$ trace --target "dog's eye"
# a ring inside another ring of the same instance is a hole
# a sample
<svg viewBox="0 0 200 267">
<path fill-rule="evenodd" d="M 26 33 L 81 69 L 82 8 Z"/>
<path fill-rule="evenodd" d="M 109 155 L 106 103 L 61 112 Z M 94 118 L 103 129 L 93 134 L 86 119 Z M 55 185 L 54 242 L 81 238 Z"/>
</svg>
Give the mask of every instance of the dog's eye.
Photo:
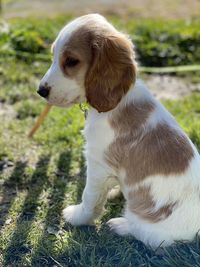
<svg viewBox="0 0 200 267">
<path fill-rule="evenodd" d="M 65 66 L 69 67 L 73 67 L 77 65 L 80 61 L 78 59 L 70 57 L 67 57 L 65 62 Z"/>
</svg>

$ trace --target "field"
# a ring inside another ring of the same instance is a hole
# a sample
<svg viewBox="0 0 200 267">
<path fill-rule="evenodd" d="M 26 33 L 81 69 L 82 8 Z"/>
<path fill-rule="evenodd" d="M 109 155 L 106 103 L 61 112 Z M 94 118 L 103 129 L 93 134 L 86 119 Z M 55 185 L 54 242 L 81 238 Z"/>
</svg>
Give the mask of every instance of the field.
<svg viewBox="0 0 200 267">
<path fill-rule="evenodd" d="M 32 18 L 10 19 L 5 23 L 0 23 L 0 171 L 0 266 L 12 267 L 25 266 L 37 267 L 42 266 L 119 266 L 154 267 L 158 266 L 195 267 L 200 266 L 200 241 L 198 236 L 191 242 L 178 242 L 170 247 L 153 250 L 132 237 L 121 238 L 110 232 L 104 224 L 108 219 L 121 214 L 124 200 L 120 197 L 107 203 L 105 215 L 96 222 L 95 227 L 83 227 L 75 228 L 63 222 L 62 215 L 62 209 L 68 205 L 80 202 L 82 192 L 85 182 L 85 164 L 83 154 L 84 141 L 81 132 L 84 126 L 84 113 L 76 106 L 67 110 L 54 107 L 46 120 L 33 139 L 28 139 L 27 135 L 35 120 L 44 107 L 44 102 L 37 96 L 36 92 L 39 81 L 48 68 L 51 62 L 50 45 L 61 27 L 72 17 L 58 16 L 53 19 L 39 19 Z M 131 21 L 131 19 L 121 20 L 115 16 L 110 16 L 110 20 L 120 29 L 127 29 L 135 43 L 139 61 L 141 65 L 158 67 L 176 65 L 198 64 L 200 58 L 199 37 L 200 20 L 196 19 L 186 22 L 180 20 L 168 23 L 163 20 L 153 21 L 149 18 L 141 23 Z M 196 145 L 200 149 L 200 95 L 197 91 L 176 101 L 166 100 L 162 102 L 172 113 Z M 184 82 L 188 82 L 198 87 L 200 80 L 199 72 L 179 76 Z M 143 78 L 148 79 L 147 75 L 141 74 Z"/>
</svg>

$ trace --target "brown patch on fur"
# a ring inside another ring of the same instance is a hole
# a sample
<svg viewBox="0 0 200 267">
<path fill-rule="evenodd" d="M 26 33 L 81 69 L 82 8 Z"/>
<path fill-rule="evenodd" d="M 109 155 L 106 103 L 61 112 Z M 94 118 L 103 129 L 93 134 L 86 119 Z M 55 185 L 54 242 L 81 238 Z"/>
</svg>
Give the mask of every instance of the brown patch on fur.
<svg viewBox="0 0 200 267">
<path fill-rule="evenodd" d="M 172 214 L 173 210 L 177 204 L 176 202 L 174 203 L 167 203 L 161 207 L 156 209 L 156 205 L 150 193 L 150 188 L 148 187 L 141 186 L 135 191 L 133 191 L 129 192 L 128 199 L 128 208 L 135 214 L 143 219 L 147 220 L 150 222 L 154 223 L 158 222 L 167 218 Z"/>
<path fill-rule="evenodd" d="M 93 42 L 93 59 L 92 66 L 88 70 L 85 81 L 86 95 L 89 104 L 95 108 L 100 112 L 106 112 L 115 108 L 120 101 L 122 97 L 126 94 L 130 87 L 135 81 L 136 75 L 136 67 L 134 61 L 133 45 L 130 40 L 123 35 L 117 32 L 107 32 L 109 33 L 104 33 L 95 38 Z"/>
<path fill-rule="evenodd" d="M 114 142 L 110 145 L 108 150 L 106 153 L 106 161 L 118 171 L 122 168 L 126 170 L 126 178 L 125 182 L 130 185 L 139 182 L 152 175 L 166 175 L 164 176 L 183 173 L 187 168 L 194 154 L 193 150 L 187 138 L 182 134 L 177 132 L 176 130 L 165 124 L 159 124 L 154 128 L 145 129 L 145 124 L 151 112 L 153 111 L 154 107 L 152 103 L 143 103 L 138 104 L 132 103 L 112 115 L 110 123 L 115 132 L 116 138 Z"/>
</svg>

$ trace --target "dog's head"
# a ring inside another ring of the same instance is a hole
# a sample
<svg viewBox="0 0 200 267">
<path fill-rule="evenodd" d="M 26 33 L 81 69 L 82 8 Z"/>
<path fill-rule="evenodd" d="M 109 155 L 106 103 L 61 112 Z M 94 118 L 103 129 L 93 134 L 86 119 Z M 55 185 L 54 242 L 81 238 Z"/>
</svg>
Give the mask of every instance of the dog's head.
<svg viewBox="0 0 200 267">
<path fill-rule="evenodd" d="M 38 93 L 42 96 L 46 98 L 49 103 L 58 106 L 67 107 L 75 103 L 79 103 L 86 100 L 89 104 L 100 112 L 105 112 L 115 108 L 121 99 L 127 92 L 134 81 L 136 77 L 136 66 L 132 42 L 123 34 L 119 32 L 101 16 L 96 14 L 90 14 L 76 19 L 64 27 L 59 34 L 52 47 L 53 55 L 53 63 L 41 81 Z"/>
</svg>

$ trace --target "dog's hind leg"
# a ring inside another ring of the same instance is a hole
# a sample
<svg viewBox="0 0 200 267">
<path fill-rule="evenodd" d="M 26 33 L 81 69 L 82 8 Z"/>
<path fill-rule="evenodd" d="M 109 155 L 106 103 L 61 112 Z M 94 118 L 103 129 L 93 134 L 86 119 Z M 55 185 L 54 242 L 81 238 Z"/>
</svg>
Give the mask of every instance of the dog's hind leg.
<svg viewBox="0 0 200 267">
<path fill-rule="evenodd" d="M 121 195 L 121 192 L 120 185 L 116 185 L 111 189 L 109 191 L 107 197 L 107 199 L 111 200 Z"/>
<path fill-rule="evenodd" d="M 119 235 L 121 235 L 122 236 L 131 234 L 131 231 L 129 221 L 124 217 L 120 217 L 111 219 L 107 222 L 107 224 L 109 227 L 111 231 L 113 231 Z"/>
</svg>

